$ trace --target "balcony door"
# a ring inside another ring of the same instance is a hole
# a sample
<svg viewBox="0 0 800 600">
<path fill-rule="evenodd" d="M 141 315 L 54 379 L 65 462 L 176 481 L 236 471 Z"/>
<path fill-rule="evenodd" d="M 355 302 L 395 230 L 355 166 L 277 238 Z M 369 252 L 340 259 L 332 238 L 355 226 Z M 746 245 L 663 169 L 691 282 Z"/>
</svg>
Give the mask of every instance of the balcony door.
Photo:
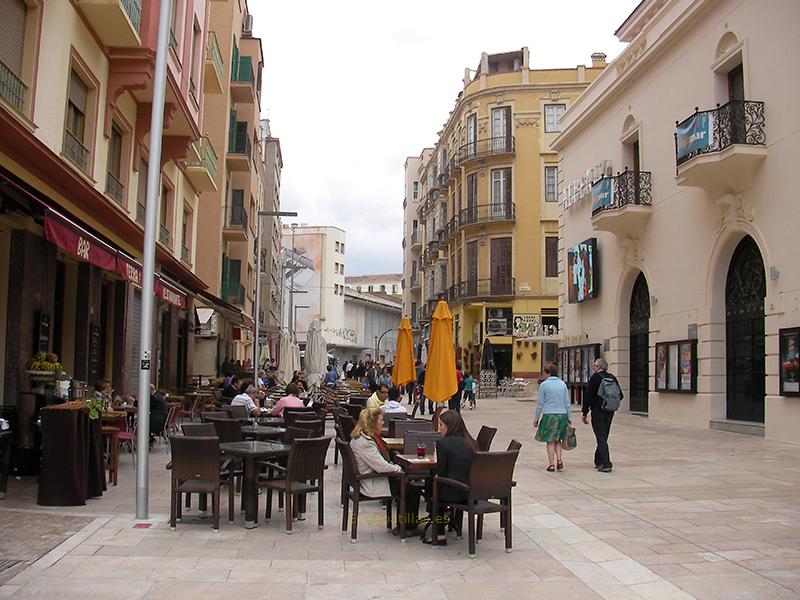
<svg viewBox="0 0 800 600">
<path fill-rule="evenodd" d="M 504 220 L 510 218 L 511 208 L 511 168 L 504 168 L 502 169 L 496 169 L 491 171 L 492 179 L 491 204 L 490 218 L 493 220 Z"/>
<path fill-rule="evenodd" d="M 478 248 L 476 240 L 467 244 L 467 278 L 465 295 L 469 297 L 473 297 L 477 295 L 478 265 Z"/>
<path fill-rule="evenodd" d="M 472 114 L 467 117 L 467 149 L 466 156 L 473 156 L 476 150 L 477 132 L 477 114 Z"/>
<path fill-rule="evenodd" d="M 491 149 L 492 153 L 507 152 L 510 150 L 511 126 L 511 108 L 507 106 L 506 107 L 494 108 L 491 113 L 492 131 Z"/>
<path fill-rule="evenodd" d="M 495 238 L 491 240 L 491 295 L 507 295 L 511 294 L 512 268 L 512 240 L 509 236 L 502 238 Z"/>
<path fill-rule="evenodd" d="M 728 72 L 727 76 L 731 127 L 731 143 L 746 143 L 746 135 L 745 98 L 743 68 L 741 64 Z"/>
<path fill-rule="evenodd" d="M 629 317 L 630 349 L 629 365 L 630 369 L 630 397 L 629 404 L 631 412 L 648 413 L 649 407 L 649 336 L 650 302 L 649 288 L 644 274 L 640 273 L 635 282 L 631 296 Z"/>
<path fill-rule="evenodd" d="M 461 226 L 462 225 L 473 223 L 477 220 L 478 204 L 477 174 L 474 173 L 467 176 L 467 206 L 466 213 L 462 218 Z"/>
</svg>

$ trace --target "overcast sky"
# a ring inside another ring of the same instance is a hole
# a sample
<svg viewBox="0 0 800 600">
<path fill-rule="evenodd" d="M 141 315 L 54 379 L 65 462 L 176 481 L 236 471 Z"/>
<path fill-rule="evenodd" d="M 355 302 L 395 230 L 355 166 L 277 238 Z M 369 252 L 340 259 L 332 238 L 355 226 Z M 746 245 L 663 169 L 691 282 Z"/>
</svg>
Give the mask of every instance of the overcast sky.
<svg viewBox="0 0 800 600">
<path fill-rule="evenodd" d="M 281 210 L 297 210 L 301 224 L 338 226 L 347 232 L 346 275 L 402 271 L 402 204 L 404 193 L 404 161 L 408 155 L 418 155 L 423 147 L 433 145 L 462 87 L 464 67 L 477 68 L 481 52 L 498 53 L 529 46 L 531 68 L 573 67 L 590 63 L 591 52 L 603 51 L 611 61 L 625 47 L 612 35 L 640 0 L 533 0 L 504 3 L 446 0 L 392 2 L 342 1 L 273 2 L 249 0 L 249 8 L 254 17 L 254 35 L 262 38 L 264 61 L 262 111 L 270 120 L 273 135 L 280 138 L 284 162 L 281 193 Z"/>
</svg>

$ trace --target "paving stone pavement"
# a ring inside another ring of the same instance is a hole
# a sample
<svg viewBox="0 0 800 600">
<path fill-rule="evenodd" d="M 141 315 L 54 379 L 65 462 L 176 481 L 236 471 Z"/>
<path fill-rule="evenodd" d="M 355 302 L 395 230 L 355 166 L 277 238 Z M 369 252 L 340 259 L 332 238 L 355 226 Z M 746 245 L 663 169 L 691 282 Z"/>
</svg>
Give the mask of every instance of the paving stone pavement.
<svg viewBox="0 0 800 600">
<path fill-rule="evenodd" d="M 800 466 L 797 462 L 798 446 L 724 432 L 688 429 L 620 413 L 615 417 L 610 440 L 615 471 L 606 475 L 592 469 L 593 441 L 590 427 L 578 424 L 578 449 L 566 454 L 563 473 L 547 473 L 544 446 L 533 441 L 532 403 L 503 398 L 480 400 L 478 410 L 463 413 L 470 430 L 475 434 L 482 423 L 499 428 L 492 449 L 503 449 L 513 437 L 524 443 L 515 474 L 513 529 L 514 552 L 506 555 L 497 519 L 489 517 L 476 560 L 469 560 L 465 541 L 451 540 L 446 548 L 433 549 L 412 538 L 404 545 L 385 530 L 381 506 L 363 504 L 357 545 L 340 532 L 341 510 L 338 504 L 339 466 L 327 469 L 326 528 L 318 531 L 313 507 L 306 521 L 295 523 L 295 534 L 284 535 L 282 514 L 252 530 L 243 529 L 241 514 L 233 526 L 223 519 L 220 533 L 213 533 L 208 522 L 185 522 L 172 533 L 166 523 L 169 506 L 167 452 L 163 444 L 151 453 L 150 529 L 134 528 L 134 474 L 131 455 L 123 454 L 119 486 L 83 507 L 45 508 L 35 505 L 35 481 L 11 481 L 8 498 L 0 504 L 4 536 L 18 526 L 8 515 L 62 520 L 62 532 L 83 524 L 76 533 L 0 587 L 0 598 L 31 598 L 232 599 L 265 597 L 318 599 L 426 596 L 429 600 L 530 598 L 681 599 L 787 599 L 800 597 Z M 19 541 L 21 554 L 28 543 L 17 535 Z M 2 546 L 13 554 L 14 542 Z"/>
</svg>

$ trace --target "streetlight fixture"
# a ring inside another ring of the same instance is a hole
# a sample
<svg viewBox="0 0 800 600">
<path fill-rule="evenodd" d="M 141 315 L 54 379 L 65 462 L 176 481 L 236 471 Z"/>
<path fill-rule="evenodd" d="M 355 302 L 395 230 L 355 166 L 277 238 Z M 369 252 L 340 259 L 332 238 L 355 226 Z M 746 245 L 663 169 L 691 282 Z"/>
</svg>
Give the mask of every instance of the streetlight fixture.
<svg viewBox="0 0 800 600">
<path fill-rule="evenodd" d="M 259 336 L 260 316 L 261 269 L 262 241 L 262 217 L 266 216 L 281 217 L 281 216 L 294 217 L 298 216 L 296 212 L 275 211 L 257 211 L 257 266 L 256 289 L 256 296 L 254 310 L 254 355 L 253 366 L 254 384 L 257 387 L 259 367 L 260 351 L 260 340 Z"/>
</svg>

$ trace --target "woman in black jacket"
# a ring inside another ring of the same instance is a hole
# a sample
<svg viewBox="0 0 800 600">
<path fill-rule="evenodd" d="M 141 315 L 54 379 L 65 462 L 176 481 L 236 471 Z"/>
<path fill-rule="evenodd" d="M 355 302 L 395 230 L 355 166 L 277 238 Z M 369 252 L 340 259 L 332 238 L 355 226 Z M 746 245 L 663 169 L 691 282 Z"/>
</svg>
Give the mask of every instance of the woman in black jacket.
<svg viewBox="0 0 800 600">
<path fill-rule="evenodd" d="M 478 449 L 477 443 L 469 433 L 460 414 L 452 409 L 440 414 L 438 429 L 443 437 L 436 443 L 437 459 L 437 475 L 468 484 L 473 455 Z M 467 499 L 465 493 L 460 489 L 447 485 L 439 485 L 440 515 L 434 515 L 435 529 L 433 535 L 438 535 L 438 545 L 446 545 L 443 528 L 443 519 L 444 507 L 449 503 L 465 503 Z M 427 512 L 431 513 L 432 505 Z M 428 494 L 428 498 L 432 498 L 432 494 Z M 427 539 L 424 543 L 431 543 Z"/>
</svg>

